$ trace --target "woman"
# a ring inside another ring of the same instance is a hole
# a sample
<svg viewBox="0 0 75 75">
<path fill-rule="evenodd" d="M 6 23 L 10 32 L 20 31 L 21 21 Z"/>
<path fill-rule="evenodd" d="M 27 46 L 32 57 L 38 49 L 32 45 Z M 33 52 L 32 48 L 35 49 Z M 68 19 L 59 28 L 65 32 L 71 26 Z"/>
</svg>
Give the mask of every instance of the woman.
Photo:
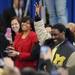
<svg viewBox="0 0 75 75">
<path fill-rule="evenodd" d="M 11 28 L 7 28 L 5 35 L 7 40 L 8 40 L 10 44 L 14 41 L 14 36 L 15 38 L 16 33 L 18 33 L 20 29 L 20 19 L 16 16 L 15 16 L 11 18 Z"/>
<path fill-rule="evenodd" d="M 15 16 L 13 18 L 12 16 L 11 23 L 12 35 L 12 37 L 13 41 L 16 34 L 17 33 L 19 32 L 20 28 L 20 23 L 21 23 L 19 18 Z"/>
<path fill-rule="evenodd" d="M 37 64 L 37 61 L 36 60 L 32 60 L 28 61 L 30 60 L 27 61 L 27 59 L 31 58 L 32 49 L 33 47 L 38 41 L 37 37 L 35 32 L 32 31 L 34 31 L 32 19 L 31 21 L 30 17 L 25 17 L 22 19 L 21 28 L 21 32 L 16 35 L 14 42 L 14 48 L 12 47 L 8 47 L 12 49 L 11 50 L 10 49 L 8 55 L 11 57 L 15 58 L 15 64 L 18 68 L 23 69 L 21 68 L 27 67 L 36 68 Z"/>
</svg>

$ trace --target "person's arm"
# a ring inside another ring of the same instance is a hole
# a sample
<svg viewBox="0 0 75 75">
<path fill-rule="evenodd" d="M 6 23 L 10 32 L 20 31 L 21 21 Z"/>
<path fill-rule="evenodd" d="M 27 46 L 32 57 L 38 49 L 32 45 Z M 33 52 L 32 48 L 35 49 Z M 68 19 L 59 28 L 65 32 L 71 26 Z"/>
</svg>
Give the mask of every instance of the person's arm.
<svg viewBox="0 0 75 75">
<path fill-rule="evenodd" d="M 37 36 L 39 40 L 40 43 L 43 44 L 45 40 L 51 38 L 51 34 L 47 33 L 46 29 L 45 29 L 43 20 L 39 20 L 41 21 L 34 22 L 35 30 L 37 34 Z"/>
<path fill-rule="evenodd" d="M 51 38 L 51 34 L 47 33 L 46 29 L 45 29 L 43 20 L 41 20 L 41 18 L 39 14 L 40 14 L 40 6 L 36 5 L 36 13 L 34 25 L 36 33 L 37 33 L 37 36 L 39 40 L 40 44 L 44 44 L 42 43 L 47 39 Z"/>
<path fill-rule="evenodd" d="M 69 68 L 73 66 L 75 66 L 75 52 L 73 52 L 69 58 L 66 64 L 66 67 L 70 67 Z"/>
</svg>

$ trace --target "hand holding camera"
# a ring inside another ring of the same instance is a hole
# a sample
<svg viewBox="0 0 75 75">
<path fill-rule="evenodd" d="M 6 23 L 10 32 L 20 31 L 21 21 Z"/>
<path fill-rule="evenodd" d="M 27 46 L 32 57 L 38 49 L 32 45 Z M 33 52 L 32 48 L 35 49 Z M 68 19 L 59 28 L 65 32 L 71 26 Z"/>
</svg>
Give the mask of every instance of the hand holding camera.
<svg viewBox="0 0 75 75">
<path fill-rule="evenodd" d="M 18 51 L 17 52 L 13 46 L 9 46 L 5 49 L 7 50 L 5 51 L 9 57 L 14 57 L 20 54 Z"/>
</svg>

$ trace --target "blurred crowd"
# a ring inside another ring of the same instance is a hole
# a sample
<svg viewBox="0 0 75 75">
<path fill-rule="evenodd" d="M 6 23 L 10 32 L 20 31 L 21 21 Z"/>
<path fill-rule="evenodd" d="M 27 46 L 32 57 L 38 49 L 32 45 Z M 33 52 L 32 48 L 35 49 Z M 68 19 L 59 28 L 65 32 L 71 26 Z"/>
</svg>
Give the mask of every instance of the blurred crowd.
<svg viewBox="0 0 75 75">
<path fill-rule="evenodd" d="M 40 2 L 35 4 L 35 17 L 33 20 L 31 17 L 28 10 L 28 5 L 30 1 L 28 0 L 12 0 L 12 7 L 8 9 L 4 10 L 3 14 L 1 15 L 0 22 L 0 75 L 74 75 L 75 73 L 75 52 L 75 24 L 73 23 L 69 23 L 68 24 L 66 10 L 67 12 L 66 5 L 66 0 L 40 0 Z M 44 10 L 44 5 L 46 5 L 47 11 L 46 10 L 47 15 L 49 14 L 48 19 L 49 19 L 46 23 L 45 19 L 46 19 L 44 15 L 45 15 L 45 12 L 41 11 Z M 25 7 L 26 4 L 26 9 Z M 48 10 L 48 14 L 47 12 Z M 40 5 L 41 4 L 43 5 Z"/>
</svg>

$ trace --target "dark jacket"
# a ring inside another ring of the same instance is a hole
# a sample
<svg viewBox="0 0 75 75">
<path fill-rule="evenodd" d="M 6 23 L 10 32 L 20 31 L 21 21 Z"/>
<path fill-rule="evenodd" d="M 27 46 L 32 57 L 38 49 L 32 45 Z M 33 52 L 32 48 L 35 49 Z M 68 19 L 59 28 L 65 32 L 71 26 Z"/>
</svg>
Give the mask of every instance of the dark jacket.
<svg viewBox="0 0 75 75">
<path fill-rule="evenodd" d="M 6 54 L 3 52 L 5 51 L 7 46 L 8 46 L 9 42 L 8 42 L 5 37 L 1 32 L 0 34 L 0 58 L 4 57 Z"/>
<path fill-rule="evenodd" d="M 45 60 L 41 59 L 40 58 L 39 66 L 39 70 L 44 70 L 44 65 L 46 65 L 48 73 L 49 72 L 50 73 L 53 67 L 54 64 L 56 67 L 60 66 L 64 67 L 68 67 L 66 65 L 68 61 L 68 60 L 71 55 L 75 50 L 75 47 L 67 40 L 65 40 L 62 44 L 57 47 L 57 50 L 54 56 L 53 62 L 51 64 L 50 60 L 43 61 Z"/>
<path fill-rule="evenodd" d="M 62 44 L 57 47 L 57 50 L 54 56 L 53 63 L 60 66 L 66 67 L 66 62 L 67 64 L 68 59 L 75 50 L 75 47 L 67 40 L 65 40 Z"/>
</svg>

